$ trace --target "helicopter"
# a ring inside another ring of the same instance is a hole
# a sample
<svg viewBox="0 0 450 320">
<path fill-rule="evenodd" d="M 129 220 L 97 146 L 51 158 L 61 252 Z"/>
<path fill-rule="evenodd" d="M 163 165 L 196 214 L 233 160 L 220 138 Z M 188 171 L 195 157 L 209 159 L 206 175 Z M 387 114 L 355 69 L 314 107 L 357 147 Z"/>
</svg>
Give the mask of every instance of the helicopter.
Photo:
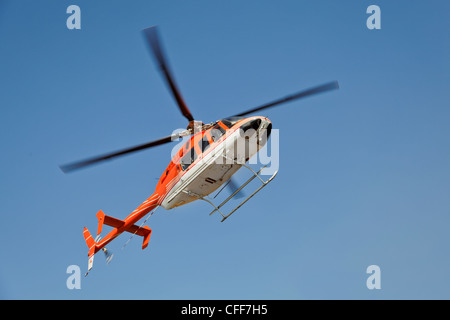
<svg viewBox="0 0 450 320">
<path fill-rule="evenodd" d="M 98 220 L 97 235 L 95 239 L 87 228 L 83 228 L 83 235 L 88 247 L 88 273 L 93 268 L 94 255 L 100 251 L 104 252 L 108 262 L 113 256 L 105 247 L 122 233 L 126 232 L 143 237 L 142 250 L 148 246 L 152 230 L 145 224 L 148 218 L 140 225 L 135 224 L 148 214 L 152 215 L 159 206 L 167 210 L 181 206 L 197 200 L 204 200 L 214 207 L 212 213 L 219 212 L 222 216 L 222 222 L 275 178 L 277 170 L 265 181 L 260 174 L 264 167 L 257 172 L 245 163 L 265 146 L 272 130 L 272 123 L 268 118 L 261 116 L 249 116 L 250 114 L 296 100 L 339 88 L 338 81 L 329 82 L 284 97 L 229 117 L 214 121 L 208 124 L 196 120 L 187 106 L 175 82 L 162 46 L 157 25 L 142 30 L 145 41 L 181 113 L 189 121 L 186 130 L 143 144 L 79 161 L 59 166 L 64 173 L 70 172 L 122 156 L 176 141 L 184 137 L 188 139 L 175 154 L 156 185 L 154 193 L 149 197 L 123 220 L 108 216 L 101 209 L 96 215 Z M 220 188 L 233 184 L 232 177 L 242 166 L 249 169 L 253 175 L 239 187 L 222 203 L 215 205 L 208 196 Z M 261 181 L 261 186 L 226 215 L 223 211 L 223 206 L 234 197 L 255 178 Z M 100 237 L 104 224 L 113 228 L 104 238 Z"/>
</svg>

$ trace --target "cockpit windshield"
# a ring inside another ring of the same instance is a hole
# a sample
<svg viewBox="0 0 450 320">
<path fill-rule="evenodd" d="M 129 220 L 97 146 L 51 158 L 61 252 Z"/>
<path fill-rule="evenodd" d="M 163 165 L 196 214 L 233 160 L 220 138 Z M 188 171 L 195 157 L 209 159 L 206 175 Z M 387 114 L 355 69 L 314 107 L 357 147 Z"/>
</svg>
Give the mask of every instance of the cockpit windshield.
<svg viewBox="0 0 450 320">
<path fill-rule="evenodd" d="M 229 128 L 231 128 L 233 126 L 238 122 L 243 119 L 245 118 L 241 117 L 229 117 L 221 120 L 222 123 Z"/>
</svg>

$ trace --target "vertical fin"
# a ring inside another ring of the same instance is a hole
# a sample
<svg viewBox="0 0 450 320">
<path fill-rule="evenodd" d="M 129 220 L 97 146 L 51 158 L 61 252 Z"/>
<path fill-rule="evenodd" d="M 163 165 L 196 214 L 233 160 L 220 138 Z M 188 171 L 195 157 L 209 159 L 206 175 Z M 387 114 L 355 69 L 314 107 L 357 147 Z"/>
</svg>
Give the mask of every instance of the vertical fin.
<svg viewBox="0 0 450 320">
<path fill-rule="evenodd" d="M 145 226 L 139 229 L 142 229 L 144 231 L 143 240 L 142 250 L 144 250 L 148 245 L 152 230 L 147 226 Z"/>
<path fill-rule="evenodd" d="M 101 210 L 99 210 L 96 216 L 97 216 L 98 220 L 98 224 L 97 235 L 100 235 L 105 219 L 105 215 L 103 211 Z"/>
<path fill-rule="evenodd" d="M 89 258 L 88 267 L 88 271 L 85 276 L 87 276 L 88 272 L 92 269 L 93 266 L 94 256 L 96 248 L 96 244 L 94 239 L 86 227 L 84 227 L 83 234 L 87 245 L 89 249 L 89 253 L 88 254 Z"/>
</svg>

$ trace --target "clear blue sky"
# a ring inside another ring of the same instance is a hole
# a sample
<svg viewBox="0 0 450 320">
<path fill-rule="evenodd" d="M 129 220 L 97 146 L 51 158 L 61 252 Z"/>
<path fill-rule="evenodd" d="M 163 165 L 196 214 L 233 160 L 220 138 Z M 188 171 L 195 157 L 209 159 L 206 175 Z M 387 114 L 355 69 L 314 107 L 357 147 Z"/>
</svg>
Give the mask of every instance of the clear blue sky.
<svg viewBox="0 0 450 320">
<path fill-rule="evenodd" d="M 168 1 L 0 0 L 0 200 L 1 228 L 0 299 L 446 299 L 450 299 L 450 89 L 449 1 L 440 1 L 210 1 L 172 0 Z M 153 232 L 148 249 L 141 251 L 141 239 L 135 236 L 124 250 L 120 250 L 130 235 L 122 235 L 109 246 L 116 256 L 109 266 L 99 253 L 92 272 L 82 280 L 80 291 L 66 289 L 66 267 L 78 264 L 85 273 L 87 266 L 87 248 L 81 232 L 84 226 L 95 232 L 97 211 L 123 219 L 153 192 L 157 180 L 169 162 L 171 146 L 164 146 L 65 176 L 58 168 L 60 164 L 156 139 L 186 125 L 147 51 L 140 29 L 158 24 L 177 82 L 195 118 L 208 122 L 236 113 L 307 87 L 338 79 L 341 89 L 265 112 L 280 132 L 280 171 L 275 181 L 222 224 L 217 216 L 208 216 L 209 206 L 202 202 L 168 211 L 160 209 L 147 221 Z M 81 7 L 82 30 L 66 29 L 66 8 L 73 3 Z M 381 30 L 366 29 L 366 8 L 373 3 L 381 7 Z M 381 267 L 381 290 L 366 289 L 366 267 L 374 264 Z"/>
</svg>

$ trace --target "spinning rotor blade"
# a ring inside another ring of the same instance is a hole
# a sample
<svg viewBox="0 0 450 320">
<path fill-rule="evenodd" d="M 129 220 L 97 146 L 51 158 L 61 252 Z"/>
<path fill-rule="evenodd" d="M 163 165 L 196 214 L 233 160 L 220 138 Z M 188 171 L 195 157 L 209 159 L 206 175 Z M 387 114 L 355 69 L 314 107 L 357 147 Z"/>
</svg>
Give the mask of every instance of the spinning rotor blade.
<svg viewBox="0 0 450 320">
<path fill-rule="evenodd" d="M 273 107 L 280 104 L 288 102 L 294 100 L 303 98 L 320 93 L 331 90 L 340 88 L 337 81 L 332 82 L 328 83 L 322 85 L 311 88 L 285 97 L 281 99 L 276 100 L 269 103 L 249 110 L 235 115 L 236 117 L 244 116 L 251 113 L 265 109 Z"/>
<path fill-rule="evenodd" d="M 146 149 L 160 145 L 168 143 L 175 140 L 180 135 L 176 135 L 172 136 L 169 136 L 156 140 L 140 145 L 118 151 L 107 154 L 102 155 L 84 160 L 60 166 L 61 170 L 66 173 L 79 169 L 83 168 L 90 165 L 96 164 L 100 162 L 131 153 Z"/>
<path fill-rule="evenodd" d="M 239 187 L 236 183 L 233 178 L 230 178 L 229 183 L 227 186 L 229 189 L 231 194 L 233 194 Z M 243 190 L 240 190 L 235 196 L 236 199 L 239 199 L 245 196 L 245 194 Z"/>
<path fill-rule="evenodd" d="M 232 194 L 239 188 L 233 178 L 230 178 L 215 195 L 213 198 L 214 199 L 226 188 L 228 188 L 230 193 Z M 245 196 L 245 194 L 243 190 L 240 190 L 235 196 L 236 200 Z"/>
<path fill-rule="evenodd" d="M 153 26 L 143 30 L 146 41 L 156 60 L 178 105 L 178 106 L 182 113 L 189 121 L 193 121 L 194 119 L 191 113 L 185 103 L 179 91 L 176 86 L 174 79 L 170 72 L 168 64 L 162 49 L 161 42 L 158 36 L 157 26 Z"/>
</svg>

